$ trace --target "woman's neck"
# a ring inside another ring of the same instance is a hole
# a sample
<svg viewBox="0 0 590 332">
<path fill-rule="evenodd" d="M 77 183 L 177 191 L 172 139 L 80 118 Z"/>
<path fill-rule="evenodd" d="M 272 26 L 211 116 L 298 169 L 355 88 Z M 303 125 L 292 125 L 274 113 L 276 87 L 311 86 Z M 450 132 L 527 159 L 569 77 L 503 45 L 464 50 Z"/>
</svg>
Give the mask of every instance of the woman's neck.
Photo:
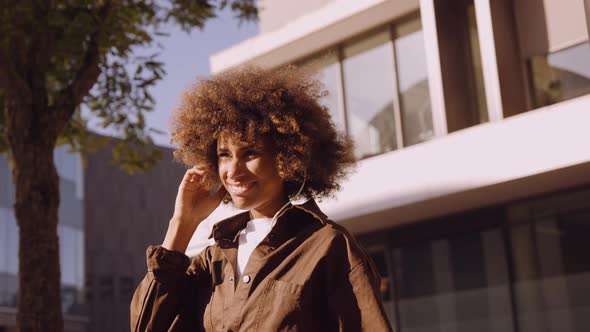
<svg viewBox="0 0 590 332">
<path fill-rule="evenodd" d="M 252 219 L 269 218 L 273 218 L 276 213 L 286 204 L 289 202 L 288 197 L 283 197 L 280 199 L 278 199 L 264 206 L 261 206 L 250 210 L 250 215 Z"/>
</svg>

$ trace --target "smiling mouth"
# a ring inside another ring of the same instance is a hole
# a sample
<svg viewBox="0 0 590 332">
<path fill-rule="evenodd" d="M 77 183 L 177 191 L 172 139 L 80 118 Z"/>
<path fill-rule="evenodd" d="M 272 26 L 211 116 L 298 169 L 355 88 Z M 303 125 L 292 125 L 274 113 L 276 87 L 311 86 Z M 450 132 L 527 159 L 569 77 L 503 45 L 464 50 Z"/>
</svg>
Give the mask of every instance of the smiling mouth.
<svg viewBox="0 0 590 332">
<path fill-rule="evenodd" d="M 230 192 L 231 194 L 239 196 L 247 193 L 255 186 L 255 182 L 250 182 L 252 183 L 242 184 L 228 184 L 228 188 L 227 188 Z"/>
</svg>

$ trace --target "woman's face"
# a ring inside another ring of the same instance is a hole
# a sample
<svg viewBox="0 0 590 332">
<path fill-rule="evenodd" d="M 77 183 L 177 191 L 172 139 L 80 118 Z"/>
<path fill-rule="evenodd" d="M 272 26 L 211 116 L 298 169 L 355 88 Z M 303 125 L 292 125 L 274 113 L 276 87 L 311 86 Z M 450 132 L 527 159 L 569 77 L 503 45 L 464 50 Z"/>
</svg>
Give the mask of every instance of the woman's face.
<svg viewBox="0 0 590 332">
<path fill-rule="evenodd" d="M 239 209 L 250 210 L 254 218 L 272 218 L 277 211 L 287 202 L 288 198 L 285 193 L 283 183 L 276 169 L 271 147 L 269 141 L 264 139 L 256 142 L 240 142 L 232 139 L 223 134 L 218 141 L 217 152 L 219 176 L 223 185 L 231 196 L 233 204 Z"/>
</svg>

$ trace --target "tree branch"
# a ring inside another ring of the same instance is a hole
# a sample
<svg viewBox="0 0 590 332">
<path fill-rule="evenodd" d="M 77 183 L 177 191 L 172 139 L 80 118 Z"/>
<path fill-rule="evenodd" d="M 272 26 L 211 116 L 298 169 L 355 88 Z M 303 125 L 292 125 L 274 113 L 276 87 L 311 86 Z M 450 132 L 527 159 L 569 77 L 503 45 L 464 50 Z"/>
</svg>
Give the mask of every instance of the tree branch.
<svg viewBox="0 0 590 332">
<path fill-rule="evenodd" d="M 86 96 L 100 75 L 100 70 L 99 66 L 100 60 L 100 55 L 98 46 L 94 38 L 92 38 L 83 63 L 77 72 L 73 81 L 66 89 L 67 98 L 68 102 L 76 106 L 80 104 L 84 96 Z M 72 115 L 68 114 L 68 118 Z"/>
<path fill-rule="evenodd" d="M 91 35 L 84 59 L 84 61 L 76 73 L 73 81 L 58 94 L 55 105 L 56 109 L 60 111 L 61 118 L 66 122 L 69 120 L 83 99 L 88 93 L 97 80 L 101 72 L 99 66 L 101 60 L 99 41 L 103 32 L 104 25 L 112 11 L 112 5 L 109 0 L 99 11 L 99 26 L 95 32 Z"/>
</svg>

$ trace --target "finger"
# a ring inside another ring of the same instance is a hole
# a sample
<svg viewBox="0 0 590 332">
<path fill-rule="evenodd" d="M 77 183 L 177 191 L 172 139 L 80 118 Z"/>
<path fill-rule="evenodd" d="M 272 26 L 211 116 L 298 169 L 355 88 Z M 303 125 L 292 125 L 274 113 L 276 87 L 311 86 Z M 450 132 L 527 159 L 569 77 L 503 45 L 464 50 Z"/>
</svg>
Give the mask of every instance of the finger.
<svg viewBox="0 0 590 332">
<path fill-rule="evenodd" d="M 182 179 L 181 183 L 189 182 L 191 178 L 193 173 L 190 172 L 190 170 L 187 170 L 184 175 Z"/>
<path fill-rule="evenodd" d="M 203 175 L 201 172 L 192 170 L 193 169 L 188 169 L 190 170 L 187 170 L 182 180 L 181 185 L 183 187 L 186 185 L 190 184 L 192 186 L 197 183 L 202 179 Z"/>
<path fill-rule="evenodd" d="M 193 166 L 195 167 L 190 168 L 186 171 L 185 175 L 189 174 L 194 175 L 203 175 L 207 172 L 206 171 L 204 168 L 197 166 Z"/>
<path fill-rule="evenodd" d="M 206 167 L 202 165 L 195 165 L 197 166 L 193 166 L 190 170 L 194 172 L 200 173 L 204 173 L 206 171 Z"/>
<path fill-rule="evenodd" d="M 193 166 L 186 171 L 189 173 L 194 173 L 201 174 L 205 172 L 207 170 L 203 167 L 199 166 Z"/>
<path fill-rule="evenodd" d="M 195 176 L 195 174 L 191 172 L 186 172 L 182 180 L 182 183 L 188 183 L 193 182 L 193 180 Z"/>
</svg>

